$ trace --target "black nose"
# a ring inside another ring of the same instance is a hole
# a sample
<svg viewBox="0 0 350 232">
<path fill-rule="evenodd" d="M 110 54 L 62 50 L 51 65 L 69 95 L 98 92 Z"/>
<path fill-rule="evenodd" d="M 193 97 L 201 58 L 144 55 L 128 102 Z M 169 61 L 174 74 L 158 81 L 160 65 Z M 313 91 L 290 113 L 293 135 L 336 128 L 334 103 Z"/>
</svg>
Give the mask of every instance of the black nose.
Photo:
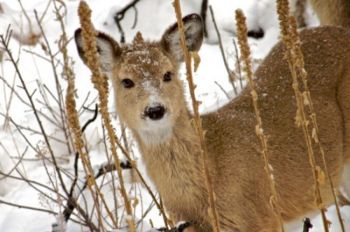
<svg viewBox="0 0 350 232">
<path fill-rule="evenodd" d="M 159 105 L 160 106 L 148 107 L 146 108 L 145 113 L 146 116 L 153 120 L 157 120 L 161 119 L 164 115 L 166 110 L 165 109 L 163 106 Z"/>
</svg>

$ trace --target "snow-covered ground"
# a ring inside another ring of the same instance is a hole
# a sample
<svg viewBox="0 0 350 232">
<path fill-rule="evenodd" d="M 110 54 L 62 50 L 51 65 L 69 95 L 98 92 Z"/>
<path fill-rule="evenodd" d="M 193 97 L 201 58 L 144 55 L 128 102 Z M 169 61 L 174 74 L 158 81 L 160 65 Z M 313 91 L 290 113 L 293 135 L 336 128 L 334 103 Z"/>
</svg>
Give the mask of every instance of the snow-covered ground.
<svg viewBox="0 0 350 232">
<path fill-rule="evenodd" d="M 0 66 L 0 171 L 22 179 L 35 181 L 49 187 L 49 189 L 32 182 L 6 178 L 0 173 L 0 231 L 13 232 L 51 231 L 52 224 L 61 222 L 61 218 L 50 214 L 1 204 L 1 201 L 55 211 L 62 212 L 62 205 L 54 203 L 62 201 L 55 188 L 58 181 L 51 164 L 47 161 L 48 151 L 41 135 L 33 112 L 5 83 L 13 87 L 22 99 L 27 100 L 13 66 L 8 60 L 8 55 L 4 54 Z M 28 88 L 33 97 L 38 110 L 42 112 L 40 116 L 57 160 L 64 171 L 72 173 L 74 158 L 65 144 L 65 136 L 57 123 L 61 115 L 50 112 L 59 112 L 57 102 L 51 95 L 57 94 L 56 85 L 53 69 L 48 59 L 48 49 L 42 37 L 40 43 L 33 46 L 21 45 L 13 38 L 9 44 L 13 55 L 18 61 L 18 66 Z M 270 0 L 211 1 L 222 36 L 223 43 L 227 58 L 232 68 L 235 64 L 235 49 L 232 41 L 235 39 L 234 10 L 241 7 L 247 16 L 249 30 L 257 30 L 261 28 L 265 33 L 262 39 L 249 38 L 254 59 L 258 60 L 263 58 L 278 39 L 279 31 L 274 1 Z M 14 35 L 28 41 L 27 37 L 30 31 L 35 34 L 41 34 L 35 18 L 35 9 L 53 54 L 57 53 L 61 30 L 59 23 L 57 22 L 52 1 L 44 0 L 21 1 L 27 14 L 23 14 L 18 1 L 10 0 L 0 0 L 0 34 L 5 35 L 10 24 Z M 227 78 L 227 74 L 222 59 L 213 25 L 209 15 L 207 20 L 209 36 L 199 52 L 202 59 L 199 69 L 195 74 L 195 81 L 198 86 L 196 94 L 202 102 L 201 112 L 211 111 L 222 105 L 235 95 Z M 137 23 L 134 28 L 135 12 L 132 8 L 126 15 L 122 23 L 127 41 L 131 41 L 137 31 L 141 31 L 145 39 L 157 40 L 168 26 L 176 21 L 172 1 L 156 0 L 142 0 L 137 6 Z M 93 21 L 96 28 L 109 34 L 119 41 L 120 35 L 113 19 L 113 14 L 127 4 L 130 0 L 103 0 L 89 0 L 88 3 L 93 11 Z M 68 45 L 69 54 L 74 62 L 78 106 L 85 105 L 92 109 L 96 94 L 90 81 L 90 73 L 79 58 L 73 40 Z M 96 170 L 106 161 L 101 123 L 98 118 L 85 132 L 92 164 Z M 131 176 L 127 174 L 127 186 L 131 195 L 141 200 L 136 209 L 136 218 L 141 218 L 152 200 L 146 190 L 139 185 L 132 184 L 130 180 Z M 79 23 L 77 12 L 78 0 L 65 1 L 65 6 L 60 11 L 65 13 L 64 23 L 67 33 L 71 38 Z M 151 220 L 156 227 L 163 227 L 162 220 L 154 206 L 139 227 L 140 232 L 150 228 L 148 221 Z M 112 204 L 115 195 L 111 189 L 111 176 L 106 175 L 106 179 L 100 180 L 105 198 Z M 182 0 L 183 14 L 200 11 L 200 0 Z M 328 219 L 332 222 L 331 231 L 335 232 L 340 231 L 334 207 L 330 206 L 327 213 Z M 323 231 L 321 217 L 316 214 L 312 216 L 313 232 Z M 347 230 L 350 231 L 350 207 L 341 208 Z M 287 231 L 302 231 L 301 219 L 287 226 Z M 317 19 L 308 7 L 306 18 L 309 25 L 317 25 Z M 67 231 L 83 231 L 82 226 L 73 222 L 66 224 Z M 91 198 L 87 192 L 81 199 L 81 204 L 91 209 Z M 92 117 L 92 113 L 86 110 L 80 116 L 82 124 Z M 57 65 L 58 75 L 62 71 L 62 56 L 57 55 Z M 7 112 L 15 124 L 4 119 Z M 144 174 L 142 162 L 138 158 L 138 165 Z M 63 89 L 67 84 L 58 76 Z M 113 102 L 110 100 L 110 112 L 114 112 Z M 65 176 L 64 180 L 70 184 L 69 178 Z M 26 135 L 26 141 L 20 132 Z M 45 106 L 50 104 L 51 110 Z"/>
</svg>

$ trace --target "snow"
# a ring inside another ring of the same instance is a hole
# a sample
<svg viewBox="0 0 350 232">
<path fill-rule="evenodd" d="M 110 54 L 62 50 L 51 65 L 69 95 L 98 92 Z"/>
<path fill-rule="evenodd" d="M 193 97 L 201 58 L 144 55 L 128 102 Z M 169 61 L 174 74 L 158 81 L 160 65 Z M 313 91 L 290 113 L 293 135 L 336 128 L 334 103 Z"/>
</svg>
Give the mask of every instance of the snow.
<svg viewBox="0 0 350 232">
<path fill-rule="evenodd" d="M 12 232 L 29 231 L 51 231 L 54 223 L 58 224 L 56 230 L 83 231 L 82 226 L 71 221 L 66 225 L 62 221 L 62 205 L 54 203 L 44 196 L 48 196 L 59 202 L 63 201 L 56 192 L 59 187 L 59 181 L 52 166 L 44 157 L 49 157 L 49 152 L 44 145 L 43 137 L 34 131 L 40 131 L 30 107 L 22 102 L 17 96 L 11 98 L 12 92 L 4 85 L 4 81 L 15 88 L 23 99 L 27 99 L 20 86 L 20 82 L 11 63 L 6 59 L 10 58 L 5 53 L 4 60 L 0 65 L 0 76 L 5 79 L 0 81 L 0 170 L 15 177 L 21 177 L 41 183 L 54 189 L 49 189 L 35 185 L 39 189 L 34 189 L 30 183 L 0 176 L 0 200 L 54 211 L 61 213 L 56 215 L 9 206 L 0 203 L 0 231 Z M 60 166 L 67 172 L 73 173 L 74 155 L 70 154 L 65 143 L 65 137 L 58 126 L 54 123 L 60 114 L 53 115 L 41 102 L 48 102 L 54 112 L 59 112 L 58 106 L 48 90 L 57 95 L 56 84 L 51 64 L 41 57 L 48 57 L 48 51 L 40 43 L 33 46 L 21 45 L 13 38 L 9 45 L 15 59 L 19 58 L 18 65 L 28 88 L 31 94 L 36 90 L 34 97 L 37 108 L 42 112 L 41 118 L 51 143 L 53 151 Z M 253 57 L 258 60 L 263 58 L 278 39 L 279 33 L 277 17 L 275 11 L 275 0 L 252 0 L 250 1 L 210 1 L 221 33 L 225 52 L 231 68 L 236 64 L 234 43 L 236 30 L 234 24 L 234 9 L 241 8 L 247 16 L 249 30 L 263 29 L 265 34 L 262 39 L 249 39 Z M 194 75 L 197 86 L 196 92 L 198 99 L 202 102 L 200 109 L 202 113 L 210 112 L 227 103 L 229 99 L 236 95 L 233 91 L 226 72 L 218 45 L 218 41 L 209 13 L 207 18 L 209 36 L 199 52 L 202 60 L 198 70 Z M 138 22 L 133 29 L 135 10 L 129 10 L 121 24 L 125 30 L 126 40 L 130 42 L 137 31 L 141 31 L 144 38 L 151 40 L 159 39 L 165 29 L 175 21 L 174 9 L 170 1 L 158 0 L 142 0 L 137 7 Z M 52 2 L 43 0 L 21 1 L 32 23 L 32 33 L 41 34 L 40 29 L 35 22 L 34 9 L 42 16 L 48 6 L 42 22 L 43 27 L 53 53 L 57 52 L 61 28 L 56 20 Z M 92 16 L 96 28 L 107 33 L 119 42 L 120 36 L 112 15 L 130 0 L 104 0 L 102 5 L 99 0 L 89 0 L 88 3 L 93 11 Z M 4 13 L 0 15 L 0 34 L 4 35 L 11 24 L 12 33 L 27 41 L 31 25 L 22 12 L 18 1 L 8 0 L 0 0 Z M 90 81 L 90 72 L 79 58 L 74 41 L 68 44 L 69 55 L 73 58 L 77 87 L 77 105 L 81 106 L 89 95 L 85 105 L 92 109 L 96 93 Z M 104 155 L 105 149 L 102 141 L 104 133 L 101 127 L 100 117 L 86 129 L 85 135 L 92 164 L 95 172 L 109 159 Z M 152 200 L 144 187 L 134 184 L 132 171 L 124 171 L 126 175 L 126 188 L 130 190 L 131 198 L 139 202 L 136 207 L 135 218 L 142 218 L 142 212 L 146 211 Z M 79 25 L 77 10 L 79 1 L 65 1 L 65 7 L 61 8 L 61 12 L 65 12 L 65 26 L 68 34 L 71 38 Z M 163 227 L 162 219 L 154 205 L 138 228 L 140 232 L 150 229 L 149 220 L 157 227 Z M 110 183 L 117 178 L 116 174 L 97 181 L 103 186 L 101 190 L 108 203 L 113 204 L 114 194 L 121 200 L 120 193 L 112 192 Z M 194 0 L 182 1 L 183 15 L 200 11 L 200 1 Z M 331 231 L 340 231 L 334 206 L 330 206 L 327 212 L 328 219 L 332 222 Z M 13 124 L 5 127 L 5 119 L 2 115 L 8 112 L 15 124 L 32 130 L 23 130 L 28 140 L 27 142 Z M 320 215 L 310 215 L 313 226 L 312 232 L 323 231 Z M 90 194 L 88 190 L 83 193 L 79 203 L 88 209 L 92 209 Z M 348 231 L 350 229 L 350 206 L 340 208 Z M 147 176 L 137 151 L 134 158 L 154 193 L 155 189 Z M 301 231 L 302 219 L 286 225 L 288 232 Z M 306 18 L 310 25 L 318 25 L 317 19 L 308 6 Z M 92 117 L 92 113 L 85 111 L 79 116 L 82 124 Z M 58 56 L 57 67 L 59 75 L 62 71 L 62 57 Z M 114 116 L 113 93 L 110 97 L 110 110 Z M 180 71 L 183 79 L 185 71 L 182 66 Z M 119 131 L 118 120 L 114 119 L 115 124 Z M 64 176 L 64 180 L 69 183 L 69 177 Z M 41 97 L 39 91 L 45 94 L 45 98 Z M 62 88 L 67 84 L 61 80 Z M 78 184 L 82 187 L 83 177 Z M 19 163 L 21 154 L 24 161 Z M 38 156 L 36 151 L 40 151 L 42 156 Z M 120 206 L 118 214 L 124 210 Z M 237 84 L 238 93 L 241 87 Z"/>
</svg>

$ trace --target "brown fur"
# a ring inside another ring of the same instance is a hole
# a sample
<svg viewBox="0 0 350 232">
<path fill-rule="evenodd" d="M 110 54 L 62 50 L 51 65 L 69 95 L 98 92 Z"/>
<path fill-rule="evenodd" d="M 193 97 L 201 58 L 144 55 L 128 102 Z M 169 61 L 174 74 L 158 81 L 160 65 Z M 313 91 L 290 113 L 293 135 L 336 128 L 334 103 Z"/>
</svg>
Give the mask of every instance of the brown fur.
<svg viewBox="0 0 350 232">
<path fill-rule="evenodd" d="M 310 0 L 312 6 L 314 10 L 318 16 L 320 20 L 321 25 L 327 25 L 342 26 L 350 29 L 350 1 L 346 0 Z M 343 174 L 343 181 L 342 186 L 348 196 L 344 197 L 340 191 L 338 194 L 340 198 L 350 197 L 350 163 L 348 162 L 345 166 Z"/>
<path fill-rule="evenodd" d="M 346 0 L 310 0 L 311 3 L 313 7 L 319 18 L 322 25 L 330 25 L 339 26 L 350 27 L 350 1 Z"/>
<path fill-rule="evenodd" d="M 208 213 L 207 192 L 205 187 L 199 153 L 199 143 L 191 122 L 191 118 L 186 107 L 182 83 L 177 77 L 178 62 L 182 59 L 176 57 L 171 47 L 164 47 L 165 34 L 162 41 L 155 43 L 143 42 L 140 34 L 133 44 L 118 48 L 117 56 L 113 60 L 111 77 L 115 92 L 116 107 L 121 119 L 132 131 L 139 145 L 149 175 L 154 182 L 170 215 L 176 220 L 194 221 L 196 225 L 190 231 L 211 231 Z M 240 95 L 225 106 L 210 114 L 202 116 L 203 126 L 206 131 L 206 143 L 209 155 L 209 167 L 216 197 L 221 227 L 222 231 L 259 232 L 278 232 L 281 228 L 274 214 L 269 202 L 271 194 L 255 129 L 256 122 L 249 90 L 245 89 Z M 268 147 L 283 218 L 287 222 L 317 208 L 314 202 L 313 180 L 302 132 L 295 124 L 296 105 L 292 90 L 290 72 L 284 56 L 284 46 L 278 42 L 256 72 L 256 84 L 264 131 L 268 137 Z M 326 158 L 331 177 L 336 187 L 340 185 L 344 161 L 350 162 L 350 45 L 350 30 L 334 27 L 321 27 L 306 30 L 301 33 L 302 49 L 305 56 L 306 69 L 309 74 L 309 85 L 318 120 L 321 141 L 326 154 Z M 167 121 L 161 123 L 157 121 L 147 122 L 143 113 L 153 97 L 167 108 Z M 322 186 L 323 201 L 327 205 L 333 203 L 328 183 Z M 133 88 L 125 89 L 120 82 L 125 78 L 131 78 L 135 84 Z M 174 75 L 171 82 L 162 82 L 163 74 L 170 70 Z M 315 152 L 317 165 L 323 167 L 319 153 Z M 116 41 L 111 41 L 112 58 L 115 54 Z"/>
<path fill-rule="evenodd" d="M 288 221 L 316 208 L 313 200 L 312 175 L 306 152 L 306 147 L 301 128 L 296 127 L 294 118 L 296 113 L 296 108 L 289 69 L 284 57 L 283 46 L 280 42 L 275 46 L 256 72 L 260 109 L 262 117 L 264 131 L 268 137 L 268 147 L 278 192 L 284 220 Z M 266 228 L 263 224 L 250 215 L 258 210 L 265 212 L 270 211 L 270 216 L 264 218 L 276 223 L 268 203 L 269 189 L 267 179 L 262 166 L 263 161 L 259 152 L 259 142 L 254 132 L 256 123 L 252 107 L 249 89 L 245 89 L 242 94 L 217 112 L 204 117 L 204 127 L 209 128 L 206 136 L 210 152 L 220 156 L 216 158 L 220 172 L 215 182 L 231 186 L 231 191 L 221 192 L 221 187 L 216 187 L 219 202 L 223 200 L 223 205 L 229 205 L 237 211 L 244 212 L 245 217 L 238 220 L 249 224 L 242 227 L 241 231 L 265 231 L 278 231 L 277 227 Z M 306 30 L 301 33 L 302 47 L 305 57 L 306 69 L 309 74 L 309 85 L 318 120 L 320 131 L 320 140 L 325 150 L 327 162 L 331 177 L 337 187 L 340 183 L 343 166 L 343 162 L 350 159 L 349 113 L 350 101 L 350 73 L 348 67 L 350 60 L 350 31 L 341 28 L 327 27 Z M 322 192 L 323 199 L 328 206 L 332 201 L 329 185 L 325 185 Z M 317 164 L 322 167 L 320 154 L 316 153 Z M 241 199 L 237 198 L 242 190 L 244 194 Z M 251 202 L 242 204 L 245 200 L 249 198 Z"/>
</svg>

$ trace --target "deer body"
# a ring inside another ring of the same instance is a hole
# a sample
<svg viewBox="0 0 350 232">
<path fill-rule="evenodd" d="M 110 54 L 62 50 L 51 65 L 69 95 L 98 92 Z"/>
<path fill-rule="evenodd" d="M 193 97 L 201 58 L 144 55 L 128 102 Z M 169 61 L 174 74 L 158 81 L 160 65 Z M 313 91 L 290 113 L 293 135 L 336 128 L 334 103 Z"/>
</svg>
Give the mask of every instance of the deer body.
<svg viewBox="0 0 350 232">
<path fill-rule="evenodd" d="M 103 71 L 110 73 L 115 92 L 116 107 L 121 119 L 132 131 L 139 145 L 148 173 L 160 194 L 169 213 L 175 221 L 192 221 L 195 225 L 189 230 L 198 231 L 212 231 L 208 214 L 208 200 L 201 163 L 199 140 L 191 123 L 191 116 L 186 107 L 182 83 L 177 77 L 177 70 L 182 58 L 177 27 L 176 24 L 167 30 L 159 42 L 144 42 L 139 33 L 134 40 L 133 44 L 120 47 L 113 39 L 101 32 L 97 37 Z M 216 198 L 216 205 L 219 215 L 221 229 L 225 231 L 254 232 L 278 232 L 281 227 L 270 204 L 271 192 L 255 130 L 256 123 L 249 89 L 246 88 L 239 96 L 215 112 L 203 116 L 203 127 L 207 132 L 205 138 L 208 151 L 208 163 Z M 302 131 L 295 123 L 296 107 L 288 65 L 284 57 L 284 46 L 278 42 L 256 72 L 256 84 L 264 131 L 268 138 L 268 148 L 283 219 L 289 221 L 317 208 L 314 202 L 313 179 Z M 309 86 L 317 116 L 320 133 L 320 140 L 325 151 L 329 171 L 335 186 L 338 187 L 341 181 L 344 161 L 350 163 L 350 88 L 350 30 L 333 27 L 323 27 L 306 30 L 301 33 L 302 48 L 309 77 Z M 202 41 L 202 28 L 199 16 L 189 15 L 184 20 L 187 45 L 190 50 L 198 50 Z M 324 182 L 321 190 L 324 204 L 332 204 L 332 198 L 328 183 Z M 78 51 L 82 53 L 82 41 L 78 30 L 76 36 Z M 315 149 L 317 164 L 323 167 L 318 149 Z"/>
<path fill-rule="evenodd" d="M 268 136 L 268 150 L 278 193 L 281 198 L 280 205 L 282 209 L 282 215 L 285 221 L 302 216 L 306 212 L 315 210 L 314 197 L 312 186 L 313 179 L 306 151 L 307 150 L 302 131 L 295 123 L 296 107 L 289 68 L 287 62 L 284 58 L 283 45 L 280 43 L 275 46 L 256 72 L 256 86 L 259 97 L 259 108 L 262 116 L 264 133 Z M 350 31 L 342 28 L 327 27 L 306 30 L 301 33 L 302 47 L 309 78 L 308 82 L 317 116 L 320 133 L 320 139 L 326 154 L 327 164 L 333 181 L 336 186 L 340 185 L 344 162 L 350 163 L 349 136 L 349 127 L 350 91 L 350 71 L 348 67 L 350 63 L 350 47 L 348 43 L 350 36 Z M 207 131 L 206 137 L 209 150 L 211 155 L 218 155 L 222 157 L 216 159 L 221 163 L 218 169 L 223 172 L 218 179 L 228 176 L 239 188 L 250 201 L 257 200 L 251 205 L 257 205 L 262 212 L 268 212 L 269 186 L 262 165 L 263 161 L 260 152 L 260 144 L 254 132 L 256 123 L 251 100 L 250 91 L 247 87 L 239 96 L 217 112 L 203 117 L 204 126 Z M 250 221 L 248 226 L 240 231 L 280 231 L 275 227 L 267 228 L 263 226 L 254 227 L 254 222 Z M 332 196 L 328 185 L 322 185 L 322 197 L 327 206 L 332 202 Z M 247 218 L 258 209 L 244 203 L 239 205 L 239 200 L 234 205 L 243 207 Z M 323 168 L 321 156 L 315 146 L 317 164 Z M 238 198 L 225 196 L 217 199 L 233 199 Z M 232 190 L 236 196 L 240 194 Z M 271 215 L 265 218 L 272 219 Z"/>
</svg>

